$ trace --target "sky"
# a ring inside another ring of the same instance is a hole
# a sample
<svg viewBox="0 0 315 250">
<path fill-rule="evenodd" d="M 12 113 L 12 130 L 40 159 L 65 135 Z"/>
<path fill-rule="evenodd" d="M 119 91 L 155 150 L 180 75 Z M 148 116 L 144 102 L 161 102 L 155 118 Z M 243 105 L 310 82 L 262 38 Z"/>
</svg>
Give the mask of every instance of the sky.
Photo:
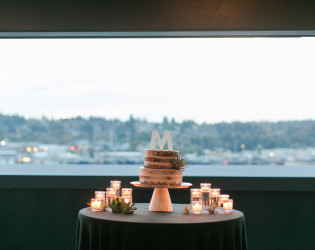
<svg viewBox="0 0 315 250">
<path fill-rule="evenodd" d="M 209 123 L 239 121 L 269 121 L 315 119 L 315 38 L 179 38 L 139 39 L 0 39 L 0 114 L 15 114 L 38 118 L 45 116 L 49 118 L 65 118 L 79 116 L 87 117 L 94 116 L 127 120 L 131 114 L 137 118 L 158 122 L 162 121 L 163 117 L 173 118 L 177 121 L 194 120 L 199 123 L 205 122 Z"/>
</svg>

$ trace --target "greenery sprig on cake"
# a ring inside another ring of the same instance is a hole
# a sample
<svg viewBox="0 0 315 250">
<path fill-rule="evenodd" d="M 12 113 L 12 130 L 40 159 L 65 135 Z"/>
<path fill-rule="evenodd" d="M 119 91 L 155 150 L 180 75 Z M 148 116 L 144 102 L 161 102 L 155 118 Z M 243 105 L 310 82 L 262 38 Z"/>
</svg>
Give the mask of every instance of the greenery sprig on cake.
<svg viewBox="0 0 315 250">
<path fill-rule="evenodd" d="M 133 214 L 134 212 L 137 208 L 135 207 L 135 203 L 125 203 L 123 199 L 117 198 L 112 201 L 112 202 L 109 206 L 112 210 L 113 213 Z"/>
<path fill-rule="evenodd" d="M 177 158 L 171 160 L 172 169 L 177 170 L 179 170 L 183 171 L 186 166 L 187 165 L 192 162 L 190 161 L 189 160 L 184 157 L 186 156 L 177 156 Z"/>
</svg>

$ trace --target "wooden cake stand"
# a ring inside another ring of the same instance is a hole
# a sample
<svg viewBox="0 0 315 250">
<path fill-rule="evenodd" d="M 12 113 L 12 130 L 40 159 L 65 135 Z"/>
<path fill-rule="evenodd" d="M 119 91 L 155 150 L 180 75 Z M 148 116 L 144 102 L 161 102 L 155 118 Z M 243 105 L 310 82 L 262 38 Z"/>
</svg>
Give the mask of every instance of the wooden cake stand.
<svg viewBox="0 0 315 250">
<path fill-rule="evenodd" d="M 141 184 L 139 181 L 135 181 L 130 183 L 135 187 L 150 188 L 154 188 L 154 191 L 151 200 L 149 208 L 149 211 L 160 212 L 171 212 L 174 210 L 173 209 L 170 197 L 168 190 L 169 188 L 174 189 L 184 189 L 189 187 L 193 185 L 190 183 L 182 182 L 182 184 L 178 186 L 174 186 L 156 185 Z"/>
</svg>

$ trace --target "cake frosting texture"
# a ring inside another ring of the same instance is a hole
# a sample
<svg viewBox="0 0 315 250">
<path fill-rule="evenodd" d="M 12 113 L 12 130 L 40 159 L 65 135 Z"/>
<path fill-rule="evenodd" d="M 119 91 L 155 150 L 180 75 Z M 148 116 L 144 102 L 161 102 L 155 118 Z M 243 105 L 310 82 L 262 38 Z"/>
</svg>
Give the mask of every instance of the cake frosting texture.
<svg viewBox="0 0 315 250">
<path fill-rule="evenodd" d="M 161 150 L 146 150 L 144 162 L 144 167 L 141 167 L 139 176 L 140 178 L 140 183 L 144 184 L 153 185 L 164 185 L 168 186 L 177 185 L 181 185 L 182 181 L 182 177 L 183 173 L 179 170 L 172 170 L 172 160 L 176 159 L 179 155 L 179 151 Z"/>
<path fill-rule="evenodd" d="M 140 169 L 140 183 L 144 184 L 155 185 L 165 185 L 169 186 L 176 185 L 181 185 L 182 181 L 182 171 L 177 170 L 161 169 L 149 169 L 142 167 Z"/>
<path fill-rule="evenodd" d="M 179 156 L 179 152 L 177 151 L 156 150 L 146 150 L 146 152 L 144 160 L 144 166 L 145 168 L 158 169 L 172 169 L 171 161 Z"/>
</svg>

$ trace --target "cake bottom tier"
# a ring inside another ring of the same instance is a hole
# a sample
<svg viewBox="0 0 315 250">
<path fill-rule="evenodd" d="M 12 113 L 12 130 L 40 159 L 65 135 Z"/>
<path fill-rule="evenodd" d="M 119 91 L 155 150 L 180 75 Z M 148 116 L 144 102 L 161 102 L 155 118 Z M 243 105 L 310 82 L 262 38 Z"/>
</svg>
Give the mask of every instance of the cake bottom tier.
<svg viewBox="0 0 315 250">
<path fill-rule="evenodd" d="M 179 170 L 159 169 L 150 169 L 142 167 L 141 166 L 139 176 L 140 182 L 141 184 L 154 185 L 158 185 L 175 186 L 181 185 L 182 182 L 183 172 Z"/>
</svg>

